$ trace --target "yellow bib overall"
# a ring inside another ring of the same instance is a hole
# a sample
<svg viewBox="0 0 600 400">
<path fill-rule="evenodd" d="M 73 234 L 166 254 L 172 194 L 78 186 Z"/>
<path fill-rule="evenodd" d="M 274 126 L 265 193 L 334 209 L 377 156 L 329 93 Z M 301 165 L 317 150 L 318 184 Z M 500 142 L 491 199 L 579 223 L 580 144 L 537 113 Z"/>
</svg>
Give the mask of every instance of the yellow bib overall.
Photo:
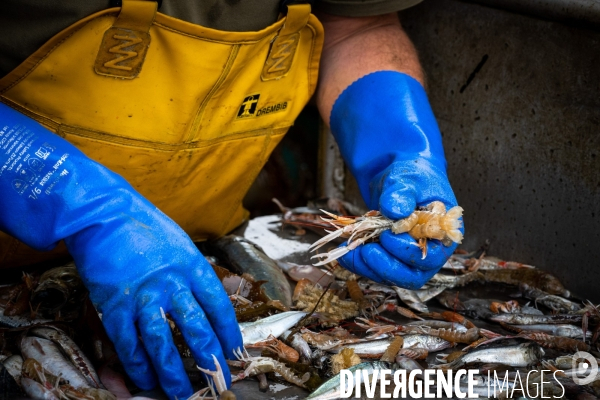
<svg viewBox="0 0 600 400">
<path fill-rule="evenodd" d="M 91 15 L 59 33 L 0 81 L 0 101 L 31 117 L 76 146 L 89 157 L 124 177 L 134 188 L 174 220 L 196 241 L 219 237 L 239 225 L 248 215 L 240 203 L 271 152 L 294 121 L 315 90 L 324 29 L 306 4 L 290 5 L 286 16 L 267 28 L 256 32 L 223 32 L 188 23 L 156 12 L 156 2 L 125 0 L 122 8 L 113 8 Z M 48 254 L 34 251 L 10 236 L 0 232 L 0 266 L 26 265 L 48 258 Z"/>
</svg>

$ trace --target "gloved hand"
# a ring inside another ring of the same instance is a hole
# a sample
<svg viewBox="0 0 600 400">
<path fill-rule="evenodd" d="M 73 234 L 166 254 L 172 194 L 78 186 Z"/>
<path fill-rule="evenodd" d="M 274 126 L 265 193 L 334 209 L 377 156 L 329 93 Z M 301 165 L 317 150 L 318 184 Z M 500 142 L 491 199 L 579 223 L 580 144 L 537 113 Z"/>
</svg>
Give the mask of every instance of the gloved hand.
<svg viewBox="0 0 600 400">
<path fill-rule="evenodd" d="M 215 370 L 212 354 L 217 356 L 229 386 L 230 376 L 224 356 L 233 357 L 232 350 L 242 346 L 242 339 L 231 303 L 213 270 L 185 233 L 170 219 L 135 191 L 125 180 L 88 158 L 76 148 L 29 118 L 0 103 L 0 228 L 38 250 L 48 250 L 64 239 L 93 302 L 102 315 L 102 320 L 128 374 L 141 389 L 151 389 L 158 381 L 169 397 L 182 399 L 192 395 L 192 389 L 172 337 L 165 313 L 171 316 L 181 331 L 199 367 Z"/>
<path fill-rule="evenodd" d="M 446 164 L 439 130 L 425 92 L 421 84 L 408 75 L 393 71 L 379 71 L 360 78 L 343 91 L 336 101 L 331 112 L 330 125 L 346 164 L 356 179 L 363 198 L 370 209 L 379 210 L 387 217 L 394 220 L 405 218 L 411 214 L 417 206 L 424 206 L 436 200 L 443 202 L 448 209 L 457 203 L 446 174 Z M 446 247 L 436 240 L 428 241 L 427 257 L 422 260 L 422 254 L 415 241 L 406 233 L 397 235 L 388 230 L 380 236 L 380 242 L 363 245 L 348 253 L 339 260 L 345 268 L 378 282 L 413 289 L 419 288 L 439 270 L 456 248 L 457 244 Z"/>
</svg>

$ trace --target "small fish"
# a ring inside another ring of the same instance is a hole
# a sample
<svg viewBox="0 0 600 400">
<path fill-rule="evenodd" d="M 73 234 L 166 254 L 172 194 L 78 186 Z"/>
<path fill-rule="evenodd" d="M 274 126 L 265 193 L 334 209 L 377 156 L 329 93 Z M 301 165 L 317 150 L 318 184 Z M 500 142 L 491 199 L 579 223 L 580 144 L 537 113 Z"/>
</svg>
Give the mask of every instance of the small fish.
<svg viewBox="0 0 600 400">
<path fill-rule="evenodd" d="M 567 314 L 546 315 L 532 314 L 498 314 L 488 318 L 491 320 L 497 322 L 501 322 L 514 325 L 523 325 L 546 324 L 558 324 L 581 323 L 583 318 L 581 315 Z"/>
<path fill-rule="evenodd" d="M 243 340 L 244 345 L 249 344 L 253 344 L 260 341 L 265 340 L 271 335 L 278 337 L 284 332 L 288 330 L 298 323 L 303 318 L 308 314 L 306 312 L 298 311 L 289 311 L 282 313 L 273 315 L 254 322 L 250 322 L 240 323 L 239 325 Z"/>
<path fill-rule="evenodd" d="M 251 277 L 255 282 L 264 281 L 262 287 L 266 296 L 271 300 L 278 300 L 289 309 L 292 304 L 292 289 L 287 279 L 282 270 L 275 261 L 265 254 L 260 247 L 244 238 L 236 235 L 228 235 L 214 241 L 208 241 L 203 244 L 203 248 L 231 266 L 235 273 L 244 274 Z"/>
<path fill-rule="evenodd" d="M 442 269 L 456 271 L 461 270 L 465 270 L 466 268 L 463 262 L 452 258 L 448 259 L 442 267 Z"/>
<path fill-rule="evenodd" d="M 312 356 L 312 352 L 307 342 L 302 338 L 301 334 L 295 333 L 291 338 L 291 340 L 288 340 L 291 331 L 287 330 L 280 336 L 291 345 L 291 347 L 298 351 L 301 357 L 307 360 L 310 360 Z"/>
<path fill-rule="evenodd" d="M 32 379 L 26 377 L 22 377 L 21 382 L 23 389 L 29 397 L 33 399 L 54 400 L 60 400 L 57 394 L 55 389 L 49 389 Z"/>
<path fill-rule="evenodd" d="M 419 370 L 423 370 L 423 368 L 418 362 L 413 359 L 406 357 L 402 355 L 398 354 L 395 358 L 395 362 L 400 366 L 400 368 L 404 369 L 408 371 Z"/>
<path fill-rule="evenodd" d="M 423 321 L 415 321 L 404 324 L 404 326 L 415 326 L 420 327 L 425 326 L 434 329 L 443 329 L 454 330 L 458 332 L 466 332 L 467 328 L 459 323 L 446 321 L 432 320 L 427 320 Z"/>
<path fill-rule="evenodd" d="M 417 347 L 426 349 L 430 352 L 440 351 L 447 348 L 452 347 L 451 343 L 445 340 L 438 337 L 422 334 L 413 334 L 404 336 L 404 343 L 403 348 L 408 348 Z"/>
<path fill-rule="evenodd" d="M 50 340 L 61 348 L 62 352 L 70 358 L 72 364 L 79 369 L 81 373 L 86 379 L 90 386 L 96 388 L 104 388 L 91 362 L 71 338 L 63 332 L 56 328 L 38 327 L 30 330 L 28 334 L 49 340 Z"/>
<path fill-rule="evenodd" d="M 16 382 L 20 385 L 22 367 L 23 363 L 23 359 L 20 355 L 16 354 L 9 357 L 2 362 L 3 365 L 7 372 L 14 378 Z"/>
<path fill-rule="evenodd" d="M 485 299 L 468 299 L 461 303 L 462 307 L 461 311 L 467 311 L 461 313 L 467 315 L 473 318 L 484 319 L 488 319 L 493 316 L 498 315 L 489 308 L 493 301 Z"/>
<path fill-rule="evenodd" d="M 529 325 L 509 325 L 519 331 L 533 331 L 546 333 L 551 335 L 564 337 L 571 338 L 579 338 L 583 337 L 583 331 L 581 327 L 565 324 L 533 324 Z M 586 330 L 586 338 L 591 338 L 592 332 Z"/>
<path fill-rule="evenodd" d="M 557 312 L 571 312 L 580 310 L 582 307 L 578 304 L 559 296 L 551 294 L 525 283 L 520 283 L 519 289 L 524 297 L 534 300 L 536 304 L 541 304 Z"/>
<path fill-rule="evenodd" d="M 362 358 L 380 358 L 389 346 L 393 341 L 393 338 L 387 338 L 385 339 L 379 339 L 370 341 L 366 341 L 348 344 L 329 349 L 329 351 L 334 353 L 338 353 L 344 349 L 350 348 L 354 350 L 354 354 L 355 354 Z"/>
<path fill-rule="evenodd" d="M 540 310 L 536 308 L 525 305 L 526 306 L 521 306 L 521 314 L 540 315 L 544 315 L 544 313 Z"/>
<path fill-rule="evenodd" d="M 56 376 L 60 376 L 69 382 L 74 388 L 86 387 L 90 387 L 86 379 L 75 366 L 65 359 L 61 352 L 56 344 L 49 340 L 35 337 L 24 337 L 21 342 L 21 352 L 25 358 L 32 358 L 38 361 L 47 371 Z"/>
<path fill-rule="evenodd" d="M 485 348 L 470 352 L 459 358 L 447 364 L 437 365 L 436 367 L 444 370 L 460 368 L 471 363 L 498 363 L 516 367 L 526 367 L 535 363 L 545 354 L 542 348 L 537 343 L 524 343 L 522 344 L 504 347 L 490 348 Z"/>
<path fill-rule="evenodd" d="M 337 374 L 324 383 L 320 386 L 305 399 L 308 400 L 318 400 L 339 399 L 341 392 L 341 383 L 340 374 Z M 391 364 L 383 362 L 376 361 L 374 362 L 364 362 L 348 368 L 351 374 L 358 370 L 366 371 L 366 375 L 371 376 L 375 370 L 383 370 L 381 369 L 391 370 Z M 359 375 L 358 382 L 354 382 L 355 385 L 362 383 L 364 373 Z M 346 385 L 351 382 L 346 381 Z M 344 389 L 347 391 L 348 387 Z"/>
</svg>

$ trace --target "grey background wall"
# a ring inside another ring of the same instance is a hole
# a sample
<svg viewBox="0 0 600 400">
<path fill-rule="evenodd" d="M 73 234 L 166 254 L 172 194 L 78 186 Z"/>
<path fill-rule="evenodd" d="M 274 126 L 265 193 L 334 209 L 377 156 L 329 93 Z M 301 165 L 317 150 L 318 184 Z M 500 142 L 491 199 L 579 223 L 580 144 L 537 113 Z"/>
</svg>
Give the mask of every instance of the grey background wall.
<svg viewBox="0 0 600 400">
<path fill-rule="evenodd" d="M 600 31 L 595 29 L 596 9 L 578 10 L 580 19 L 553 9 L 536 8 L 535 1 L 520 1 L 526 14 L 451 0 L 428 0 L 400 14 L 402 23 L 417 48 L 428 79 L 428 93 L 443 136 L 450 178 L 460 204 L 465 210 L 466 233 L 463 248 L 475 250 L 487 239 L 491 240 L 490 254 L 506 259 L 532 264 L 556 274 L 572 292 L 599 303 L 600 298 Z M 357 202 L 359 196 L 350 178 L 346 177 L 346 196 Z M 485 3 L 512 3 L 508 1 L 479 0 Z M 559 0 L 553 2 L 580 6 L 574 2 Z"/>
</svg>

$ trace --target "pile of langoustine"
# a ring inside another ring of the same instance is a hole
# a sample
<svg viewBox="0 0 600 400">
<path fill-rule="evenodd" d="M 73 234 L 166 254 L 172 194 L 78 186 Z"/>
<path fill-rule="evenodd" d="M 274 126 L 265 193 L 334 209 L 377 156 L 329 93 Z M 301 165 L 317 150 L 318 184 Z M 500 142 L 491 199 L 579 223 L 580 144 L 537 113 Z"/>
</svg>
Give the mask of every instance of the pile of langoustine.
<svg viewBox="0 0 600 400">
<path fill-rule="evenodd" d="M 236 310 L 245 346 L 237 352 L 237 360 L 228 361 L 233 377 L 233 393 L 239 380 L 257 379 L 257 390 L 268 390 L 270 381 L 284 381 L 306 389 L 307 399 L 338 398 L 340 388 L 339 371 L 346 369 L 381 370 L 438 368 L 444 370 L 477 367 L 481 373 L 480 385 L 474 388 L 483 396 L 488 396 L 487 371 L 527 372 L 534 369 L 561 370 L 553 384 L 544 385 L 544 396 L 583 398 L 600 395 L 600 380 L 577 386 L 573 381 L 574 353 L 584 350 L 598 357 L 596 344 L 600 333 L 600 312 L 592 303 L 574 299 L 557 278 L 533 266 L 488 257 L 483 250 L 468 254 L 457 252 L 422 289 L 412 290 L 378 284 L 343 269 L 334 259 L 321 266 L 294 264 L 272 260 L 256 245 L 242 237 L 228 236 L 203 245 L 203 251 L 219 276 Z M 23 387 L 31 381 L 75 399 L 115 398 L 102 384 L 93 370 L 99 359 L 95 346 L 84 347 L 92 363 L 65 333 L 78 313 L 70 307 L 81 303 L 82 288 L 58 290 L 66 293 L 56 306 L 24 306 L 21 315 L 13 310 L 17 304 L 28 304 L 21 296 L 31 296 L 46 279 L 25 275 L 24 282 L 5 291 L 1 324 L 14 324 L 3 333 L 3 366 Z M 210 397 L 235 398 L 224 386 L 221 367 L 216 362 L 214 370 L 202 370 L 209 378 L 210 386 L 195 393 L 194 398 Z M 202 378 L 179 331 L 172 324 L 174 337 L 192 381 L 199 382 Z M 59 370 L 46 370 L 54 363 L 28 352 L 28 347 L 40 347 L 39 340 L 45 346 L 59 348 L 48 352 L 62 358 Z M 74 283 L 72 265 L 67 272 L 54 273 L 51 283 L 59 287 Z M 65 376 L 66 367 L 63 363 L 84 365 L 83 381 Z M 282 222 L 299 230 L 302 216 L 288 213 Z M 497 393 L 502 398 L 511 397 L 516 386 L 512 385 Z M 534 374 L 527 384 L 534 385 L 544 378 Z M 79 357 L 75 363 L 66 355 L 69 351 Z M 36 398 L 36 392 L 27 391 L 30 397 Z M 13 365 L 20 355 L 22 364 Z"/>
</svg>

